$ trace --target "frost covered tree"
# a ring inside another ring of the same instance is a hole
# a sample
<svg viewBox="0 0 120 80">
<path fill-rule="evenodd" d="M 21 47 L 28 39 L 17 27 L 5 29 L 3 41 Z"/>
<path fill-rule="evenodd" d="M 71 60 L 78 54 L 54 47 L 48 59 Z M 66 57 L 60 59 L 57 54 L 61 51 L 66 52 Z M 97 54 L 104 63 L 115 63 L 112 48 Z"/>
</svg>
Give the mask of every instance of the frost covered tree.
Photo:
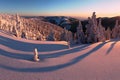
<svg viewBox="0 0 120 80">
<path fill-rule="evenodd" d="M 67 34 L 68 32 L 64 26 L 64 29 L 61 34 L 60 36 L 60 40 L 63 41 L 68 41 L 68 35 Z"/>
<path fill-rule="evenodd" d="M 34 59 L 33 57 L 34 61 L 38 62 L 40 60 L 38 55 L 38 51 L 36 47 L 34 50 Z"/>
<path fill-rule="evenodd" d="M 33 19 L 28 19 L 21 17 L 17 14 L 18 15 L 10 15 L 2 14 L 2 15 L 0 14 L 1 19 L 0 20 L 0 29 L 7 31 L 11 33 L 15 33 L 13 34 L 16 35 L 18 37 L 22 38 L 27 33 L 26 37 L 29 39 L 30 39 L 34 40 L 33 39 L 37 40 L 35 39 L 40 40 L 46 40 L 46 38 L 49 34 L 51 26 L 54 32 L 54 39 L 56 40 L 60 40 L 61 31 L 63 31 L 63 29 L 58 26 L 55 25 L 48 22 L 45 22 L 37 19 L 31 18 Z M 39 31 L 41 34 L 38 34 Z"/>
<path fill-rule="evenodd" d="M 118 33 L 117 38 L 119 38 L 120 40 L 120 24 L 118 27 Z"/>
<path fill-rule="evenodd" d="M 93 12 L 92 19 L 92 23 L 91 21 L 92 27 L 93 38 L 93 42 L 98 42 L 98 35 L 99 31 L 98 33 L 99 30 L 96 29 L 98 29 L 96 16 L 95 12 Z"/>
<path fill-rule="evenodd" d="M 21 37 L 22 30 L 23 26 L 22 28 L 22 23 L 20 19 L 20 15 L 19 17 L 17 13 L 16 15 L 16 28 L 18 32 L 19 36 L 17 37 Z"/>
<path fill-rule="evenodd" d="M 119 30 L 119 26 L 118 21 L 117 19 L 114 27 L 112 30 L 112 38 L 117 38 Z"/>
<path fill-rule="evenodd" d="M 73 42 L 73 35 L 71 31 L 68 31 L 65 27 L 64 29 L 64 33 L 62 35 L 65 41 L 69 42 L 71 45 Z M 62 38 L 62 37 L 61 36 L 61 38 Z"/>
<path fill-rule="evenodd" d="M 22 38 L 28 39 L 27 36 L 27 32 L 23 31 L 25 32 L 22 32 L 21 37 Z"/>
<path fill-rule="evenodd" d="M 88 20 L 88 24 L 86 26 L 86 33 L 87 37 L 86 35 L 88 44 L 90 42 L 95 43 L 93 42 L 105 41 L 105 35 L 104 37 L 105 31 L 104 27 L 102 27 L 101 22 L 101 18 L 100 18 L 98 23 L 96 17 L 95 12 L 94 11 L 91 18 L 89 16 Z"/>
<path fill-rule="evenodd" d="M 51 30 L 47 38 L 48 41 L 55 41 L 55 38 L 54 33 L 51 27 Z"/>
<path fill-rule="evenodd" d="M 13 35 L 16 35 L 14 36 L 19 37 L 19 34 L 15 26 L 14 25 L 12 31 Z"/>
<path fill-rule="evenodd" d="M 97 36 L 98 34 L 97 38 L 98 36 L 98 41 L 105 41 L 105 29 L 102 25 L 101 22 L 101 18 L 99 18 L 99 21 L 97 31 Z"/>
<path fill-rule="evenodd" d="M 74 43 L 73 39 L 73 35 L 71 31 L 68 31 L 64 26 L 64 30 L 61 34 L 60 39 L 62 41 L 67 41 L 68 42 L 68 46 L 69 45 Z"/>
<path fill-rule="evenodd" d="M 97 21 L 96 16 L 94 11 L 91 18 L 89 16 L 88 20 L 88 24 L 86 25 L 87 31 L 86 29 L 87 39 L 88 44 L 90 42 L 95 43 L 93 42 L 97 42 L 97 37 L 98 39 L 97 35 L 98 37 L 97 32 L 98 34 L 97 29 Z"/>
<path fill-rule="evenodd" d="M 86 38 L 87 36 L 87 41 L 88 43 L 92 43 L 97 42 L 97 32 L 96 34 L 97 29 L 96 31 L 96 25 L 95 27 L 94 20 L 96 19 L 92 20 L 89 16 L 88 20 L 88 24 L 86 26 L 86 36 L 87 34 Z"/>
<path fill-rule="evenodd" d="M 71 44 L 74 44 L 73 37 L 73 35 L 71 31 L 68 31 L 67 35 L 68 39 L 67 41 Z"/>
<path fill-rule="evenodd" d="M 39 32 L 37 39 L 38 40 L 43 41 L 43 35 L 40 33 Z"/>
<path fill-rule="evenodd" d="M 77 42 L 80 43 L 85 43 L 85 35 L 83 31 L 81 21 L 79 21 L 79 26 L 78 24 L 76 35 L 77 33 L 77 39 L 78 37 Z"/>
<path fill-rule="evenodd" d="M 108 27 L 106 31 L 105 32 L 106 40 L 110 40 L 111 38 L 111 31 L 109 27 Z"/>
<path fill-rule="evenodd" d="M 2 22 L 1 19 L 2 21 L 2 16 L 0 14 L 0 29 L 2 29 Z"/>
</svg>

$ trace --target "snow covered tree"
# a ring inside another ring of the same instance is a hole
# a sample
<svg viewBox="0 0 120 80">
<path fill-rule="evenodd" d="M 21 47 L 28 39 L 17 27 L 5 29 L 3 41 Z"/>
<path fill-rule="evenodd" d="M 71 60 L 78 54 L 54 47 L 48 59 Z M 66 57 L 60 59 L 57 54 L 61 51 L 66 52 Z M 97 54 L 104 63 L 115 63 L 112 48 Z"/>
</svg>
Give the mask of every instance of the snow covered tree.
<svg viewBox="0 0 120 80">
<path fill-rule="evenodd" d="M 105 32 L 106 40 L 110 40 L 111 38 L 111 31 L 109 27 L 108 27 L 106 31 Z"/>
<path fill-rule="evenodd" d="M 68 41 L 71 45 L 72 44 L 74 43 L 73 39 L 73 35 L 71 31 L 68 31 L 67 36 L 68 34 Z"/>
<path fill-rule="evenodd" d="M 37 39 L 37 40 L 44 41 L 44 36 L 39 32 Z"/>
<path fill-rule="evenodd" d="M 98 34 L 97 38 L 98 36 L 98 41 L 105 41 L 105 29 L 102 25 L 101 22 L 101 18 L 99 18 L 99 21 L 97 31 L 97 36 Z"/>
<path fill-rule="evenodd" d="M 25 32 L 22 32 L 21 37 L 22 38 L 28 39 L 27 36 L 27 32 L 23 31 Z"/>
<path fill-rule="evenodd" d="M 95 19 L 91 19 L 89 16 L 88 20 L 88 24 L 86 25 L 86 29 L 87 41 L 88 43 L 92 43 L 97 42 L 97 35 L 96 30 L 97 32 L 96 24 L 94 22 Z M 94 18 L 94 17 L 93 16 L 93 18 Z"/>
<path fill-rule="evenodd" d="M 38 51 L 36 47 L 34 50 L 34 61 L 38 62 L 39 60 Z"/>
<path fill-rule="evenodd" d="M 78 40 L 76 41 L 79 43 L 85 43 L 85 35 L 83 31 L 81 21 L 79 21 L 79 24 L 77 28 L 77 32 L 76 32 Z"/>
<path fill-rule="evenodd" d="M 14 36 L 19 37 L 19 34 L 15 26 L 14 25 L 12 31 L 13 35 L 16 35 Z"/>
<path fill-rule="evenodd" d="M 51 27 L 51 30 L 47 38 L 48 41 L 55 41 L 55 38 L 54 33 Z"/>
<path fill-rule="evenodd" d="M 88 20 L 88 24 L 86 26 L 86 30 L 87 40 L 88 44 L 90 42 L 95 43 L 93 42 L 105 41 L 105 35 L 104 37 L 105 31 L 104 27 L 102 27 L 101 22 L 101 17 L 99 20 L 99 24 L 97 21 L 96 16 L 94 11 L 91 18 L 89 16 Z"/>
<path fill-rule="evenodd" d="M 120 24 L 118 27 L 118 33 L 117 38 L 119 38 L 120 40 Z"/>
<path fill-rule="evenodd" d="M 60 39 L 62 41 L 67 41 L 67 37 L 68 35 L 67 34 L 68 32 L 64 26 L 64 29 L 61 34 Z"/>
<path fill-rule="evenodd" d="M 19 36 L 17 37 L 21 37 L 22 29 L 23 28 L 22 23 L 20 19 L 20 15 L 19 17 L 17 13 L 16 16 L 16 28 L 18 32 Z"/>
<path fill-rule="evenodd" d="M 114 27 L 112 30 L 112 38 L 117 38 L 117 37 L 119 30 L 119 26 L 118 21 L 117 19 Z"/>
<path fill-rule="evenodd" d="M 0 14 L 0 29 L 2 29 L 2 22 L 1 19 L 2 21 L 2 16 Z"/>
</svg>

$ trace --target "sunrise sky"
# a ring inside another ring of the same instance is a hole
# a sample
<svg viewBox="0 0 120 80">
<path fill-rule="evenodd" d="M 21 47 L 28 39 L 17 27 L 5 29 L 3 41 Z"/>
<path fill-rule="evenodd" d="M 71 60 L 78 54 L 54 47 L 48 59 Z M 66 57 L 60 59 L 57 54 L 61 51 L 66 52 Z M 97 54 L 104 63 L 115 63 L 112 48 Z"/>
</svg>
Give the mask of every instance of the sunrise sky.
<svg viewBox="0 0 120 80">
<path fill-rule="evenodd" d="M 17 13 L 22 15 L 41 16 L 72 16 L 87 17 L 91 15 L 94 10 L 97 14 L 97 16 L 101 17 L 105 17 L 120 16 L 120 0 L 0 0 L 0 12 L 3 13 L 9 13 L 13 14 Z"/>
</svg>

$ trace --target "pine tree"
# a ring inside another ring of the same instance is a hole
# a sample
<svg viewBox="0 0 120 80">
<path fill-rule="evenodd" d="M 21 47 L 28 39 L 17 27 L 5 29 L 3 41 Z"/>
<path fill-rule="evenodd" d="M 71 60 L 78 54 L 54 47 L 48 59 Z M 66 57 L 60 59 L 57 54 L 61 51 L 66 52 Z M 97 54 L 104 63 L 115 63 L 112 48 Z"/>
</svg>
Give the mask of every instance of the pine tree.
<svg viewBox="0 0 120 80">
<path fill-rule="evenodd" d="M 55 38 L 54 33 L 51 27 L 51 30 L 47 38 L 48 41 L 55 41 Z"/>
<path fill-rule="evenodd" d="M 112 30 L 112 38 L 117 38 L 119 27 L 118 21 L 117 19 L 114 27 Z"/>
<path fill-rule="evenodd" d="M 79 26 L 78 24 L 76 35 L 77 33 L 77 39 L 78 37 L 77 42 L 80 43 L 85 43 L 85 37 L 82 27 L 81 21 L 79 21 Z"/>
<path fill-rule="evenodd" d="M 111 38 L 111 31 L 109 27 L 108 27 L 106 31 L 105 30 L 106 40 L 110 40 Z"/>
<path fill-rule="evenodd" d="M 99 18 L 98 29 L 97 28 L 98 32 L 97 30 L 98 34 L 97 32 L 98 36 L 98 41 L 105 41 L 105 29 L 102 25 L 101 22 L 101 18 Z"/>
</svg>

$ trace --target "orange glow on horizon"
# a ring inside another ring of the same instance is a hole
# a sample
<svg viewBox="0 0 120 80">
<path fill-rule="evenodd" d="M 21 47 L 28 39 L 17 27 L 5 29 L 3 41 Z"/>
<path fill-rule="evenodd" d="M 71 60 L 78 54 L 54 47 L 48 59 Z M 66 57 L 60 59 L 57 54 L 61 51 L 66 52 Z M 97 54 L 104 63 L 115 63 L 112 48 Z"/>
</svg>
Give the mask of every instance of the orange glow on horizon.
<svg viewBox="0 0 120 80">
<path fill-rule="evenodd" d="M 72 16 L 76 17 L 87 18 L 92 16 L 92 14 L 94 11 L 90 12 L 87 12 L 83 13 L 77 12 L 79 13 L 73 13 L 75 12 L 72 13 L 68 12 L 70 13 L 66 13 L 60 12 L 62 13 L 58 12 L 60 13 L 50 13 L 38 14 L 40 13 L 36 14 L 21 14 L 19 15 L 26 16 Z M 108 13 L 110 14 L 104 13 L 96 12 L 96 16 L 99 17 L 111 17 L 120 16 L 120 12 L 116 13 Z"/>
</svg>

